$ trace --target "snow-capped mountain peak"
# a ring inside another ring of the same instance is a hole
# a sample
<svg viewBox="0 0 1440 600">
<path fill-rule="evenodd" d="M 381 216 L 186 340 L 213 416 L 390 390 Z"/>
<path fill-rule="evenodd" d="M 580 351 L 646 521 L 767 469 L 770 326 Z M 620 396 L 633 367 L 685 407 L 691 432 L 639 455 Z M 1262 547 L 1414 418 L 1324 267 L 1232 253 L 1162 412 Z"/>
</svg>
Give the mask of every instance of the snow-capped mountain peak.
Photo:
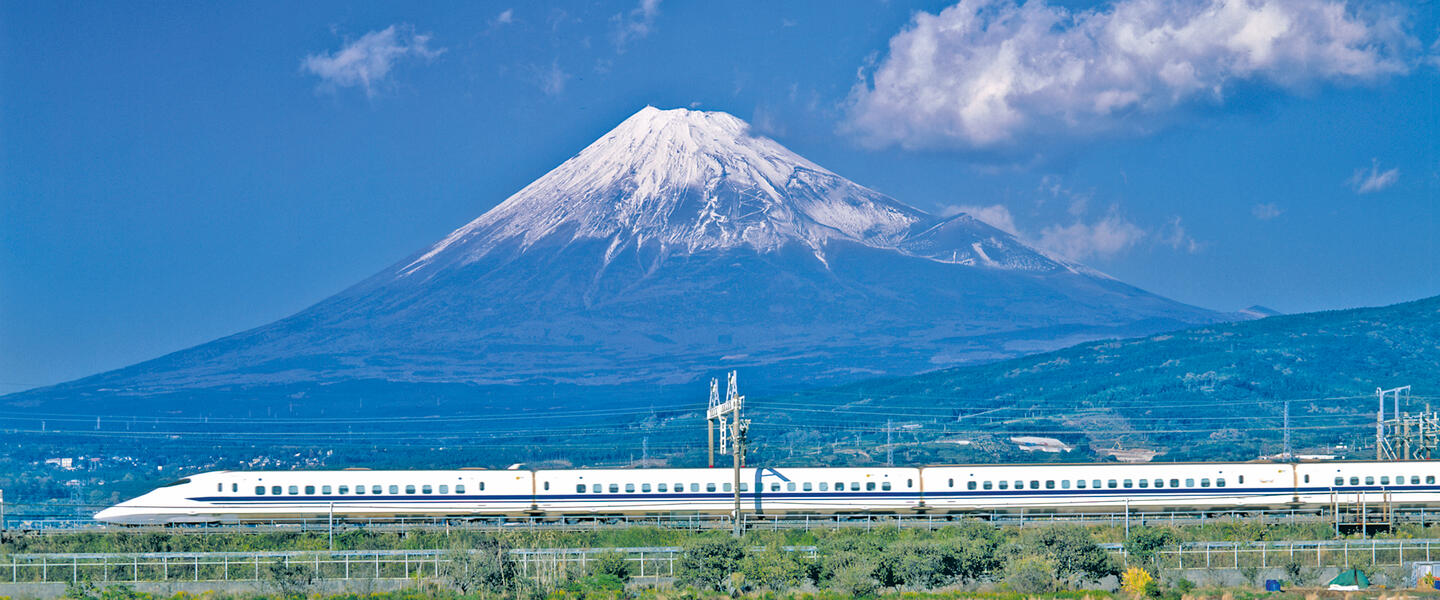
<svg viewBox="0 0 1440 600">
<path fill-rule="evenodd" d="M 929 215 L 838 176 L 765 137 L 756 135 L 744 121 L 722 112 L 646 107 L 567 161 L 440 242 L 404 269 L 415 271 L 452 253 L 463 262 L 477 258 L 499 246 L 518 242 L 522 249 L 550 236 L 610 239 L 614 245 L 652 243 L 687 252 L 745 246 L 764 252 L 795 241 L 820 250 L 829 239 L 842 238 L 877 246 L 895 246 L 916 223 L 929 219 Z"/>
</svg>

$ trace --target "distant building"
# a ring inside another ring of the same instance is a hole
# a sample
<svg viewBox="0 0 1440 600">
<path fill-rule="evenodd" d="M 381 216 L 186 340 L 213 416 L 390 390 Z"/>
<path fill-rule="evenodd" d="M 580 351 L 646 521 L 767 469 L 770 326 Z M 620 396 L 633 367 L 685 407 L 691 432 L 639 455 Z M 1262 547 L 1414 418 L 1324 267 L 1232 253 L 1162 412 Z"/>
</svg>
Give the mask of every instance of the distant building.
<svg viewBox="0 0 1440 600">
<path fill-rule="evenodd" d="M 57 467 L 64 470 L 75 470 L 74 459 L 70 457 L 46 458 L 44 464 Z"/>
<path fill-rule="evenodd" d="M 1032 452 L 1037 451 L 1050 453 L 1071 452 L 1074 448 L 1054 438 L 1030 436 L 1017 436 L 1009 438 L 1011 442 L 1016 444 L 1019 449 L 1023 451 Z"/>
</svg>

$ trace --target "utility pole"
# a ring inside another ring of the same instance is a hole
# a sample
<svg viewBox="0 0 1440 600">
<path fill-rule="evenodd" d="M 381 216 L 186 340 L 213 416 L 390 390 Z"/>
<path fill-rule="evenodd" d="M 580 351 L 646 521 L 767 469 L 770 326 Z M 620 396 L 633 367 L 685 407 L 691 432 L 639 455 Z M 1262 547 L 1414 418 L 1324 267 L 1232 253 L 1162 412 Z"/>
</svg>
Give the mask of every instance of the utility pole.
<svg viewBox="0 0 1440 600">
<path fill-rule="evenodd" d="M 734 496 L 733 533 L 734 537 L 740 537 L 744 531 L 741 524 L 742 506 L 740 487 L 742 466 L 746 449 L 746 441 L 750 420 L 741 418 L 744 396 L 738 395 L 737 373 L 733 371 L 728 374 L 727 394 L 724 402 L 718 402 L 718 384 L 712 379 L 712 403 L 707 412 L 707 420 L 719 422 L 721 434 L 720 452 L 725 454 L 728 450 L 732 455 L 733 476 L 732 489 Z"/>
<path fill-rule="evenodd" d="M 1290 419 L 1290 400 L 1284 401 L 1283 436 L 1283 455 L 1286 462 L 1294 462 L 1294 455 L 1291 444 Z"/>
<path fill-rule="evenodd" d="M 710 389 L 709 402 L 707 412 L 708 461 L 708 468 L 714 468 L 715 464 L 715 417 L 710 415 L 713 414 L 720 403 L 718 389 L 718 379 L 712 378 L 710 385 Z"/>
<path fill-rule="evenodd" d="M 892 421 L 887 419 L 886 428 L 887 466 L 894 466 L 893 457 L 892 432 Z"/>
</svg>

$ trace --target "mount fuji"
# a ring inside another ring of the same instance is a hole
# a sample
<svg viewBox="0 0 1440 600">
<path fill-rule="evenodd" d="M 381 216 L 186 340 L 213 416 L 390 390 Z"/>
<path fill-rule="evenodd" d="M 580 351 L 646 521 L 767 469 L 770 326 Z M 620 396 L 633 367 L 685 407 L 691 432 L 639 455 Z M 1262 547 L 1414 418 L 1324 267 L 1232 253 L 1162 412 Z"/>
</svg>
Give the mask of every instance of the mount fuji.
<svg viewBox="0 0 1440 600">
<path fill-rule="evenodd" d="M 288 318 L 133 366 L 7 397 L 10 406 L 35 406 L 62 399 L 112 400 L 233 396 L 315 399 L 325 390 L 402 389 L 415 398 L 445 386 L 674 386 L 694 382 L 720 369 L 742 369 L 749 379 L 789 388 L 878 376 L 899 375 L 1038 352 L 1097 338 L 1137 335 L 1236 318 L 1151 294 L 1076 263 L 1046 253 L 968 215 L 933 216 L 843 178 L 752 131 L 746 123 L 725 113 L 647 107 L 536 181 L 438 242 L 355 285 Z"/>
</svg>

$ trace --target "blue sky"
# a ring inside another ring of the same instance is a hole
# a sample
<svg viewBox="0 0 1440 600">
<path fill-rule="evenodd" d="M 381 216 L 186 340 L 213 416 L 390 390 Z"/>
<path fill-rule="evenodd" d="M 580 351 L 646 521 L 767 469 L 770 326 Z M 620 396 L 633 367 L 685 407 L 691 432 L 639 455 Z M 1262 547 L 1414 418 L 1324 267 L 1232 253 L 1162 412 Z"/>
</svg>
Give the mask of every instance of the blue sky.
<svg viewBox="0 0 1440 600">
<path fill-rule="evenodd" d="M 771 2 L 715 4 L 627 0 L 595 3 L 85 3 L 0 1 L 0 393 L 65 380 L 147 359 L 286 316 L 427 245 L 496 204 L 645 105 L 728 111 L 829 169 L 928 211 L 969 210 L 1034 242 L 1162 295 L 1220 310 L 1262 304 L 1289 312 L 1392 303 L 1440 293 L 1440 47 L 1440 22 L 1434 2 L 1123 0 L 1116 2 Z"/>
</svg>

